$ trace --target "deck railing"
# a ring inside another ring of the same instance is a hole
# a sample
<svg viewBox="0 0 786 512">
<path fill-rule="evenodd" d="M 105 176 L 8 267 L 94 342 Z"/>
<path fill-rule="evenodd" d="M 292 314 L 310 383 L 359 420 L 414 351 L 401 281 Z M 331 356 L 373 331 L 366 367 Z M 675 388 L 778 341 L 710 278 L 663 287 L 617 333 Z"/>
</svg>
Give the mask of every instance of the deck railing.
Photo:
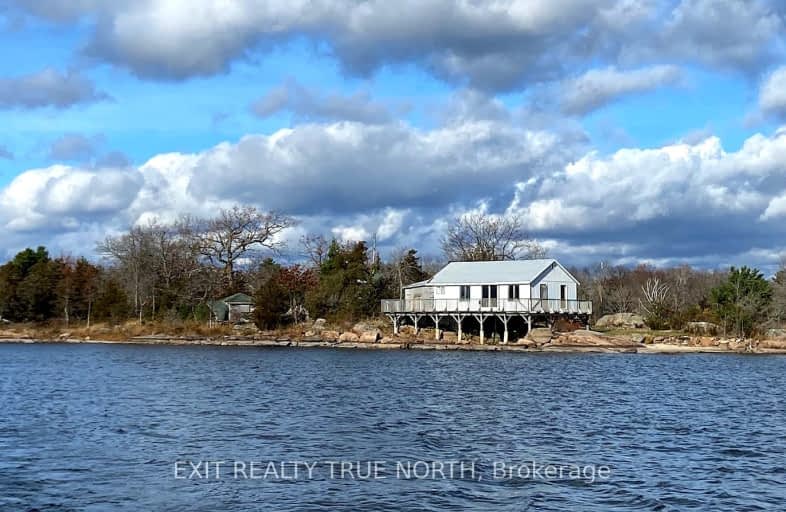
<svg viewBox="0 0 786 512">
<path fill-rule="evenodd" d="M 444 313 L 459 312 L 536 313 L 592 314 L 592 302 L 584 300 L 542 299 L 500 299 L 488 298 L 486 299 L 416 299 L 382 300 L 381 307 L 383 313 Z"/>
</svg>

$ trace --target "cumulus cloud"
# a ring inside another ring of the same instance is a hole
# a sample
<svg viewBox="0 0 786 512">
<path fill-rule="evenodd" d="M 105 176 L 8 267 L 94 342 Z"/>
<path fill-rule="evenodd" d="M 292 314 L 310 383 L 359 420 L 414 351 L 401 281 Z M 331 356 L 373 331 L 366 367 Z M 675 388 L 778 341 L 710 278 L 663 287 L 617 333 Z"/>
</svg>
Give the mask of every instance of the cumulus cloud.
<svg viewBox="0 0 786 512">
<path fill-rule="evenodd" d="M 678 3 L 660 3 L 637 0 L 484 0 L 478 1 L 422 0 L 401 2 L 338 0 L 242 0 L 228 3 L 222 0 L 160 0 L 101 2 L 96 0 L 27 2 L 11 0 L 16 10 L 62 22 L 71 22 L 81 17 L 93 20 L 94 30 L 86 49 L 90 55 L 128 69 L 141 77 L 176 80 L 225 72 L 233 62 L 303 37 L 330 51 L 347 72 L 365 76 L 390 63 L 415 63 L 443 80 L 488 91 L 510 90 L 535 83 L 561 80 L 577 67 L 586 69 L 588 63 L 624 64 L 628 67 L 663 61 L 664 56 L 690 62 L 730 68 L 757 69 L 779 57 L 775 50 L 783 41 L 783 23 L 770 0 L 682 0 Z"/>
<path fill-rule="evenodd" d="M 550 175 L 519 184 L 511 210 L 522 214 L 536 234 L 576 244 L 623 244 L 630 257 L 692 258 L 701 255 L 714 255 L 716 262 L 721 256 L 738 254 L 753 247 L 765 248 L 782 247 L 786 228 L 785 217 L 786 177 L 782 171 L 786 163 L 786 133 L 776 132 L 773 136 L 756 135 L 749 138 L 737 152 L 725 152 L 718 137 L 711 137 L 693 144 L 681 143 L 653 149 L 622 149 L 608 156 L 592 152 Z"/>
<path fill-rule="evenodd" d="M 658 88 L 662 86 L 676 84 L 680 79 L 680 70 L 676 66 L 664 65 L 658 65 L 634 70 L 624 71 L 612 67 L 591 70 L 576 78 L 565 81 L 562 86 L 561 99 L 561 108 L 566 113 L 574 115 L 582 115 L 599 108 L 622 97 Z"/>
<path fill-rule="evenodd" d="M 627 148 L 605 155 L 569 145 L 555 135 L 488 120 L 458 123 L 424 132 L 404 124 L 373 125 L 345 123 L 303 125 L 266 135 L 252 135 L 193 154 L 174 153 L 157 155 L 139 167 L 89 168 L 59 165 L 23 172 L 0 192 L 0 229 L 9 235 L 4 240 L 29 240 L 34 243 L 80 240 L 79 251 L 84 251 L 86 237 L 118 230 L 156 218 L 169 222 L 184 213 L 208 215 L 239 202 L 284 211 L 301 219 L 311 229 L 347 240 L 376 238 L 382 249 L 412 245 L 426 254 L 438 252 L 438 241 L 447 219 L 479 205 L 494 213 L 521 213 L 530 232 L 571 263 L 578 264 L 607 258 L 613 261 L 690 262 L 708 265 L 737 261 L 742 255 L 773 254 L 784 248 L 786 233 L 786 131 L 752 136 L 736 151 L 726 151 L 716 136 L 649 149 Z"/>
<path fill-rule="evenodd" d="M 761 111 L 766 114 L 786 118 L 786 66 L 781 66 L 768 75 L 761 86 L 759 96 L 759 106 Z"/>
<path fill-rule="evenodd" d="M 296 119 L 302 121 L 353 121 L 372 124 L 389 122 L 392 118 L 388 109 L 384 104 L 373 101 L 367 92 L 358 92 L 348 95 L 334 93 L 328 94 L 306 88 L 294 81 L 288 82 L 270 91 L 251 105 L 251 110 L 254 115 L 264 118 L 284 111 L 291 112 Z"/>
<path fill-rule="evenodd" d="M 19 108 L 31 108 L 52 107 L 61 109 L 66 108 L 79 104 L 91 103 L 109 99 L 108 95 L 96 89 L 92 81 L 79 73 L 70 71 L 63 73 L 51 68 L 48 68 L 35 73 L 13 77 L 0 78 L 0 109 Z"/>
</svg>

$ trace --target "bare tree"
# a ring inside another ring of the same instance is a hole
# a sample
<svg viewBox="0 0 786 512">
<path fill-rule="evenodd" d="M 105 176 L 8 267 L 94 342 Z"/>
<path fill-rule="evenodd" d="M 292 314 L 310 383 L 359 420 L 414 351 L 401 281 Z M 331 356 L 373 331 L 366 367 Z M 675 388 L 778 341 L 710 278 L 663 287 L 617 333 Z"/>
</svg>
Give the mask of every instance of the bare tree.
<svg viewBox="0 0 786 512">
<path fill-rule="evenodd" d="M 97 247 L 98 252 L 113 259 L 120 276 L 125 285 L 126 289 L 133 298 L 134 310 L 141 322 L 143 308 L 153 296 L 154 276 L 151 270 L 154 265 L 153 261 L 152 240 L 149 230 L 139 226 L 135 226 L 124 235 L 115 237 L 109 237 Z"/>
<path fill-rule="evenodd" d="M 542 258 L 547 254 L 545 248 L 527 235 L 523 227 L 523 222 L 520 216 L 503 216 L 489 215 L 482 213 L 475 213 L 457 217 L 447 231 L 442 241 L 442 248 L 445 255 L 451 261 L 489 261 Z"/>
<path fill-rule="evenodd" d="M 313 266 L 319 268 L 325 260 L 330 244 L 328 240 L 321 234 L 309 234 L 302 237 L 301 236 L 300 243 L 303 249 L 303 254 L 309 258 Z"/>
<path fill-rule="evenodd" d="M 228 210 L 222 209 L 216 218 L 197 220 L 192 229 L 192 235 L 196 239 L 199 252 L 212 264 L 223 268 L 225 280 L 229 289 L 235 290 L 235 268 L 238 261 L 250 252 L 260 248 L 265 248 L 276 251 L 283 245 L 275 238 L 280 232 L 296 224 L 294 219 L 277 212 L 261 212 L 251 206 L 237 207 Z"/>
</svg>

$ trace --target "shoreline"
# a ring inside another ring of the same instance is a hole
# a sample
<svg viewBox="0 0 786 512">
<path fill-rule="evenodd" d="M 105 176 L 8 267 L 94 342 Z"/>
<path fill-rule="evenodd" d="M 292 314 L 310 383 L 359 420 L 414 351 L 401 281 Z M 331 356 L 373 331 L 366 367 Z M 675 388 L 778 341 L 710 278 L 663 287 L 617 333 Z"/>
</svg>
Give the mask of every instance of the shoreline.
<svg viewBox="0 0 786 512">
<path fill-rule="evenodd" d="M 112 344 L 174 346 L 214 346 L 280 348 L 327 348 L 349 350 L 405 350 L 543 353 L 610 353 L 633 354 L 659 354 L 670 355 L 708 353 L 712 354 L 759 355 L 786 355 L 786 349 L 757 348 L 753 350 L 732 350 L 715 347 L 677 345 L 664 343 L 613 345 L 547 345 L 536 348 L 514 343 L 508 344 L 495 344 L 427 342 L 419 340 L 409 339 L 393 342 L 335 342 L 313 339 L 302 339 L 281 337 L 276 339 L 263 339 L 248 337 L 209 338 L 205 337 L 152 337 L 147 336 L 118 340 L 85 339 L 77 338 L 55 339 L 33 338 L 0 338 L 0 344 Z"/>
</svg>

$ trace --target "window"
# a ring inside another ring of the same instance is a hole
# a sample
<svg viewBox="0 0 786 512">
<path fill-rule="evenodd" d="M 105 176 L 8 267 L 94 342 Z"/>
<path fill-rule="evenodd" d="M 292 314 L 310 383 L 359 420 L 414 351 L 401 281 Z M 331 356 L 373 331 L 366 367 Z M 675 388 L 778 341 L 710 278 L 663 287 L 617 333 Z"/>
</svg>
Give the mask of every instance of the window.
<svg viewBox="0 0 786 512">
<path fill-rule="evenodd" d="M 508 288 L 508 299 L 519 299 L 520 297 L 520 289 L 519 285 L 509 285 Z"/>
<path fill-rule="evenodd" d="M 462 285 L 461 287 L 460 285 L 460 299 L 462 300 L 466 300 L 470 298 L 470 286 L 466 285 Z"/>
<path fill-rule="evenodd" d="M 438 288 L 438 292 L 436 292 L 440 295 L 444 295 L 445 291 L 445 287 L 443 286 L 439 286 Z"/>
</svg>

